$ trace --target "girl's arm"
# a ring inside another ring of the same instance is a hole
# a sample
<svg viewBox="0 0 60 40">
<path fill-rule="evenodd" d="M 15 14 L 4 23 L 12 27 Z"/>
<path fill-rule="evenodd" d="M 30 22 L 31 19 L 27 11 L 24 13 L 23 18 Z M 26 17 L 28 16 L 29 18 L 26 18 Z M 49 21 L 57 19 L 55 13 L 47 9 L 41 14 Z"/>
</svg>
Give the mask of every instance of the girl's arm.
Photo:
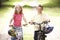
<svg viewBox="0 0 60 40">
<path fill-rule="evenodd" d="M 13 20 L 13 16 L 10 21 L 10 26 Z"/>
</svg>

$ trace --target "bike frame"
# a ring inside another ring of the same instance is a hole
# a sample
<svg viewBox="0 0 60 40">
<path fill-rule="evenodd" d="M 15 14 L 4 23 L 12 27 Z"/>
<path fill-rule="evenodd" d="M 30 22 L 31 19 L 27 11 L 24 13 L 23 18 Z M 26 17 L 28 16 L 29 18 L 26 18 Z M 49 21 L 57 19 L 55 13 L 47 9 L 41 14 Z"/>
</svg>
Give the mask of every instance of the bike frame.
<svg viewBox="0 0 60 40">
<path fill-rule="evenodd" d="M 45 21 L 41 23 L 37 23 L 33 22 L 34 26 L 35 24 L 38 25 L 39 25 L 39 29 L 38 32 L 39 30 L 38 35 L 38 39 L 36 40 L 45 40 L 46 35 L 45 34 L 43 30 L 41 28 L 41 24 L 44 24 L 42 23 L 46 24 L 51 21 Z"/>
</svg>

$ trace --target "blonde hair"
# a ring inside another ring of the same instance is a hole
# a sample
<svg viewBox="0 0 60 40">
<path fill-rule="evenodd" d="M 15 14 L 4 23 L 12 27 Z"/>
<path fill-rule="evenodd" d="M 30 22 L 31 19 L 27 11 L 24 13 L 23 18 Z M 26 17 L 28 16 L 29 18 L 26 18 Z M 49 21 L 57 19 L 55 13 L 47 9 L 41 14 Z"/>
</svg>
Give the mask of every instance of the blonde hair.
<svg viewBox="0 0 60 40">
<path fill-rule="evenodd" d="M 16 7 L 19 6 L 21 10 L 19 13 L 22 14 L 22 6 L 18 5 L 15 5 L 15 9 L 14 13 L 17 14 L 17 12 Z"/>
</svg>

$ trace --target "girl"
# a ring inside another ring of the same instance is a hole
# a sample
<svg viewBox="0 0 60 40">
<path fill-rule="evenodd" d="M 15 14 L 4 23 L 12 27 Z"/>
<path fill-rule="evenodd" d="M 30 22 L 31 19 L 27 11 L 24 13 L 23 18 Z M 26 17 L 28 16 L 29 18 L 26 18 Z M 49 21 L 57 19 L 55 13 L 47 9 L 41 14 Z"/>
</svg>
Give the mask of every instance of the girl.
<svg viewBox="0 0 60 40">
<path fill-rule="evenodd" d="M 14 27 L 13 27 L 16 33 L 18 33 L 18 37 L 16 34 L 16 37 L 11 37 L 11 40 L 16 40 L 16 38 L 17 36 L 19 40 L 22 40 L 23 36 L 21 23 L 22 19 L 22 17 L 25 22 L 27 25 L 27 22 L 22 11 L 22 7 L 20 5 L 16 5 L 15 7 L 15 11 L 13 16 L 10 22 L 10 26 L 13 20 L 14 21 L 13 24 Z"/>
</svg>

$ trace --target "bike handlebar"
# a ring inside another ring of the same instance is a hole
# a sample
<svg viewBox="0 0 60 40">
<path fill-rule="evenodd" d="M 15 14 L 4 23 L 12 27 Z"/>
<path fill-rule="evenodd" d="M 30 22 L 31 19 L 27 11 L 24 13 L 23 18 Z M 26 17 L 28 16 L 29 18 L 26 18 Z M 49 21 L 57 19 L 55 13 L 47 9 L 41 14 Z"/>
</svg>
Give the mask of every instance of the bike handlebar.
<svg viewBox="0 0 60 40">
<path fill-rule="evenodd" d="M 32 24 L 35 24 L 33 25 L 38 24 L 36 25 L 46 24 L 51 21 L 44 21 L 41 23 L 32 22 Z M 30 21 L 29 23 L 31 23 Z"/>
<path fill-rule="evenodd" d="M 9 25 L 9 27 L 15 27 L 13 25 Z M 25 26 L 29 24 L 24 24 L 21 26 Z"/>
</svg>

